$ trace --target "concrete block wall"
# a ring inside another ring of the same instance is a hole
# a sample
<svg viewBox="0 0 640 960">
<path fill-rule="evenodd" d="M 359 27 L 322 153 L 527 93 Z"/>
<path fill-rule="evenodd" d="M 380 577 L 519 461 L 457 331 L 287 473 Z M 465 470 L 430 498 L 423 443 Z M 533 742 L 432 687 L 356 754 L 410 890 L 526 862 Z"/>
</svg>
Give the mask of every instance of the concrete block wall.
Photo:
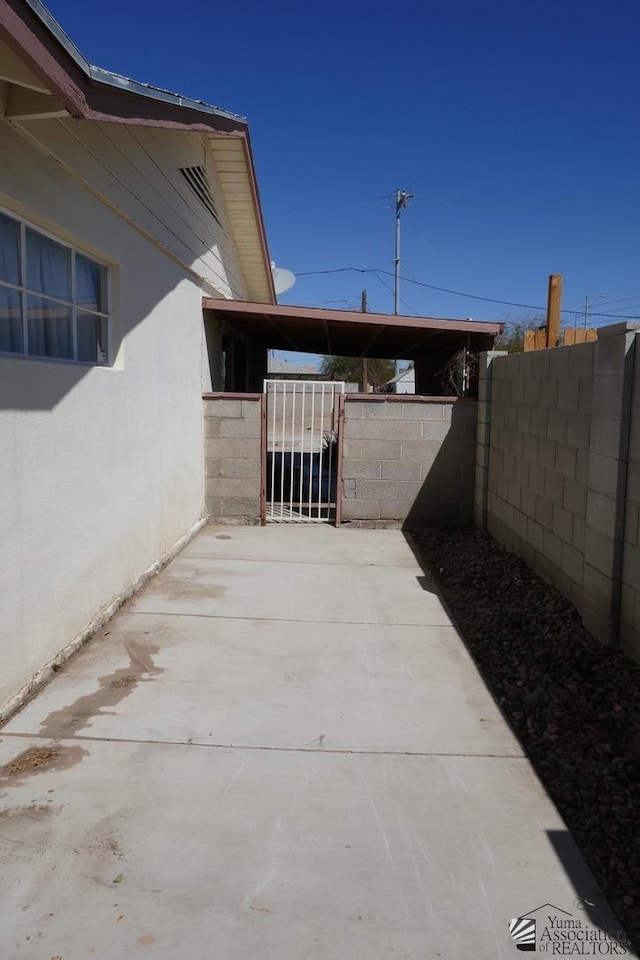
<svg viewBox="0 0 640 960">
<path fill-rule="evenodd" d="M 636 345 L 631 386 L 628 458 L 625 495 L 626 506 L 624 518 L 620 608 L 620 629 L 623 646 L 640 660 L 640 344 Z"/>
<path fill-rule="evenodd" d="M 203 397 L 204 413 L 204 479 L 205 511 L 211 519 L 251 523 L 258 523 L 260 519 L 261 437 L 261 412 L 262 396 L 258 394 L 233 395 L 227 394 L 210 394 Z"/>
<path fill-rule="evenodd" d="M 346 399 L 345 406 L 342 484 L 342 519 L 357 521 L 395 521 L 419 524 L 445 521 L 460 523 L 472 521 L 476 446 L 476 401 L 412 396 L 357 395 Z"/>
<path fill-rule="evenodd" d="M 478 440 L 475 503 L 476 522 L 513 552 L 524 558 L 535 571 L 562 591 L 578 608 L 588 629 L 605 642 L 621 637 L 621 621 L 626 624 L 626 646 L 634 647 L 640 624 L 640 600 L 637 615 L 635 599 L 640 583 L 633 580 L 634 552 L 638 547 L 638 522 L 640 496 L 627 481 L 630 432 L 635 437 L 631 419 L 636 325 L 621 324 L 601 329 L 596 342 L 523 354 L 485 353 L 481 359 L 478 410 Z M 635 447 L 640 464 L 640 418 Z"/>
</svg>

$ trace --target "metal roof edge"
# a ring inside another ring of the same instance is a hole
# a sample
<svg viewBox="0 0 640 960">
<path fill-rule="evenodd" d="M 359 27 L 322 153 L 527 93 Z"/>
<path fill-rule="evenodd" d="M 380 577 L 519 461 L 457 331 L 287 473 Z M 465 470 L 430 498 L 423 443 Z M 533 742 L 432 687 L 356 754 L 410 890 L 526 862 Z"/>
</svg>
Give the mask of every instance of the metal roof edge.
<svg viewBox="0 0 640 960">
<path fill-rule="evenodd" d="M 138 81 L 123 76 L 93 65 L 85 58 L 71 39 L 50 12 L 40 0 L 21 0 L 36 16 L 88 79 L 109 86 L 143 97 L 168 103 L 210 115 L 219 116 L 246 124 L 246 118 L 222 108 Z"/>
</svg>

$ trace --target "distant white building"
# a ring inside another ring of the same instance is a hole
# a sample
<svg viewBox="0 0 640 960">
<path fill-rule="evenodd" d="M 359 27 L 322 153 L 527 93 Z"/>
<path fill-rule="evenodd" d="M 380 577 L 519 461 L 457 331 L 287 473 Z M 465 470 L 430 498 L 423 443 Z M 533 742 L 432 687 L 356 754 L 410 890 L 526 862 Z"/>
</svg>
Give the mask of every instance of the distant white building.
<svg viewBox="0 0 640 960">
<path fill-rule="evenodd" d="M 386 384 L 387 392 L 398 394 L 415 394 L 415 368 L 411 366 L 394 377 Z"/>
</svg>

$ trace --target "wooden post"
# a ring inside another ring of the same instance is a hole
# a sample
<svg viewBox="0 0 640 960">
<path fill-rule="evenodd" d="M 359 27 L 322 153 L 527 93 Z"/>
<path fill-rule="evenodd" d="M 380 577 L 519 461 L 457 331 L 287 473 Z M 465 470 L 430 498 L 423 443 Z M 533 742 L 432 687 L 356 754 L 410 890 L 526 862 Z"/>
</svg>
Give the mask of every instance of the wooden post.
<svg viewBox="0 0 640 960">
<path fill-rule="evenodd" d="M 546 348 L 555 347 L 559 344 L 560 324 L 560 314 L 562 290 L 562 275 L 553 274 L 549 276 L 546 328 Z"/>
<path fill-rule="evenodd" d="M 535 343 L 535 331 L 531 330 L 527 330 L 524 334 L 523 346 L 524 352 L 528 352 L 536 350 Z"/>
</svg>

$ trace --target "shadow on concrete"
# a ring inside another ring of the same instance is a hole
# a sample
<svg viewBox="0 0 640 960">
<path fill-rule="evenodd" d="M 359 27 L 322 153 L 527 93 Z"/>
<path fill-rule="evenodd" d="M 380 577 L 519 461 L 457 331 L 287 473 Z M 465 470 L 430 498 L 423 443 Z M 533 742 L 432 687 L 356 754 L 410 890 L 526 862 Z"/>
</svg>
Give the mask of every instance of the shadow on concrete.
<svg viewBox="0 0 640 960">
<path fill-rule="evenodd" d="M 593 876 L 586 863 L 571 834 L 564 829 L 546 832 L 556 855 L 573 887 L 576 895 L 572 905 L 566 905 L 567 911 L 571 913 L 573 918 L 580 921 L 582 927 L 592 926 L 608 934 L 613 942 L 625 944 L 626 936 L 620 928 L 620 924 L 607 902 L 604 895 L 595 882 Z"/>
<path fill-rule="evenodd" d="M 509 553 L 486 534 L 474 528 L 449 526 L 405 530 L 405 535 L 428 580 L 432 575 L 445 605 L 485 683 L 571 833 L 556 831 L 548 836 L 576 891 L 576 903 L 584 901 L 573 913 L 604 930 L 625 928 L 637 951 L 640 944 L 640 848 L 637 825 L 640 820 L 640 667 L 618 650 L 600 645 L 585 629 L 575 608 L 559 592 L 536 576 L 521 559 Z M 610 919 L 606 901 L 621 920 Z"/>
<path fill-rule="evenodd" d="M 433 580 L 431 577 L 423 576 L 418 576 L 416 579 L 418 583 L 424 591 L 434 594 L 438 593 L 437 589 Z"/>
<path fill-rule="evenodd" d="M 433 431 L 435 444 L 440 443 L 436 455 L 419 492 L 404 521 L 404 527 L 438 523 L 470 523 L 473 518 L 476 448 L 477 400 L 458 399 L 449 407 L 435 404 L 427 410 L 431 412 L 445 413 L 451 409 L 451 419 L 447 430 L 445 421 L 425 421 L 425 444 L 429 444 L 430 427 Z M 447 432 L 442 439 L 441 432 L 444 427 Z"/>
</svg>

